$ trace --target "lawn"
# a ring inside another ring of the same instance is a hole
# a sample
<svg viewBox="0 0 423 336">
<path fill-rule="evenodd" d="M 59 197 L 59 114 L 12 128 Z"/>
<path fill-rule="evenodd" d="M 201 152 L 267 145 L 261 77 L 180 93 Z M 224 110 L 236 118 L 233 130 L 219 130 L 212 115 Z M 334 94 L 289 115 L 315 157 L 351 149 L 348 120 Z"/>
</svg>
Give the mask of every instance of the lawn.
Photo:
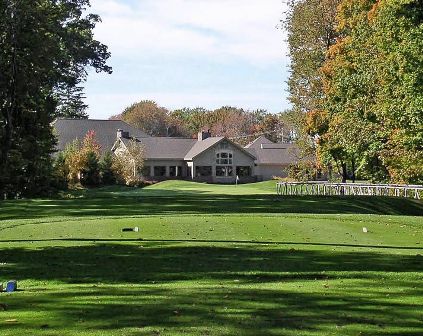
<svg viewBox="0 0 423 336">
<path fill-rule="evenodd" d="M 423 335 L 423 203 L 416 200 L 372 197 L 276 197 L 274 182 L 235 186 L 210 185 L 178 181 L 168 181 L 142 189 L 111 187 L 65 193 L 52 199 L 4 201 L 0 202 L 0 282 L 16 278 L 20 289 L 17 293 L 0 293 L 0 335 L 252 335 Z M 139 232 L 121 232 L 126 227 L 139 227 Z"/>
</svg>

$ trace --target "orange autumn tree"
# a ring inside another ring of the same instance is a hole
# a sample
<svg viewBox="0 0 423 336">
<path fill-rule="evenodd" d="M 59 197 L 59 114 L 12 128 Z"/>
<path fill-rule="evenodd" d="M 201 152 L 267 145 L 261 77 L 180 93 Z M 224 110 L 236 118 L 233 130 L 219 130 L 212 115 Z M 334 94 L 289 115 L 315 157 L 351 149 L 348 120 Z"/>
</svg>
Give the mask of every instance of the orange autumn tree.
<svg viewBox="0 0 423 336">
<path fill-rule="evenodd" d="M 82 142 L 77 139 L 67 146 L 64 152 L 65 162 L 67 167 L 69 184 L 74 185 L 78 183 L 89 185 L 97 185 L 99 182 L 99 167 L 100 151 L 101 147 L 95 138 L 95 131 L 91 130 L 87 132 L 87 133 Z"/>
</svg>

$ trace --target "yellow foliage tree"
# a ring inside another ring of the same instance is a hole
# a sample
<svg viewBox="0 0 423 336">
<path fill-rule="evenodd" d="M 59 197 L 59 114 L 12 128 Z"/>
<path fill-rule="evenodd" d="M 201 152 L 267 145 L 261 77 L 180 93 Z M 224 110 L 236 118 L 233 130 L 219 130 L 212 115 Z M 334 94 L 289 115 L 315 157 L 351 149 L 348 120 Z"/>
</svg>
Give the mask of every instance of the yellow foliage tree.
<svg viewBox="0 0 423 336">
<path fill-rule="evenodd" d="M 77 139 L 74 140 L 71 144 L 67 146 L 64 153 L 65 159 L 65 163 L 68 169 L 68 180 L 71 185 L 78 183 L 81 181 L 82 174 L 90 170 L 91 162 L 93 160 L 99 160 L 100 156 L 100 146 L 95 138 L 95 132 L 92 130 L 87 133 L 82 142 Z"/>
</svg>

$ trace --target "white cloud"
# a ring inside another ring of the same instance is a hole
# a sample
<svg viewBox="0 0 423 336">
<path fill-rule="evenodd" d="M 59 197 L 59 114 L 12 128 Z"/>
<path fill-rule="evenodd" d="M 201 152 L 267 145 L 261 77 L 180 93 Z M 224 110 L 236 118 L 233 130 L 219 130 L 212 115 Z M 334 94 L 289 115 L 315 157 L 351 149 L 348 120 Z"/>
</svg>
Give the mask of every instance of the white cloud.
<svg viewBox="0 0 423 336">
<path fill-rule="evenodd" d="M 282 31 L 275 29 L 283 15 L 286 6 L 282 0 L 147 0 L 132 1 L 131 4 L 116 0 L 92 0 L 92 12 L 100 14 L 103 20 L 96 28 L 96 37 L 101 41 L 109 46 L 112 54 L 134 58 L 138 55 L 155 55 L 182 56 L 191 55 L 216 59 L 224 61 L 233 58 L 243 60 L 258 65 L 280 62 L 286 57 L 287 49 Z"/>
<path fill-rule="evenodd" d="M 109 64 L 113 66 L 114 74 L 106 75 L 91 73 L 87 85 L 87 102 L 90 107 L 88 111 L 93 118 L 105 118 L 118 113 L 133 102 L 150 98 L 170 109 L 200 106 L 212 109 L 225 105 L 233 105 L 249 109 L 266 108 L 273 112 L 278 112 L 289 106 L 282 86 L 287 77 L 284 68 L 288 61 L 285 37 L 280 29 L 276 29 L 286 9 L 285 0 L 91 0 L 92 6 L 91 12 L 99 14 L 104 22 L 97 24 L 95 34 L 97 39 L 108 46 L 112 54 Z M 273 78 L 280 73 L 280 83 Z"/>
</svg>

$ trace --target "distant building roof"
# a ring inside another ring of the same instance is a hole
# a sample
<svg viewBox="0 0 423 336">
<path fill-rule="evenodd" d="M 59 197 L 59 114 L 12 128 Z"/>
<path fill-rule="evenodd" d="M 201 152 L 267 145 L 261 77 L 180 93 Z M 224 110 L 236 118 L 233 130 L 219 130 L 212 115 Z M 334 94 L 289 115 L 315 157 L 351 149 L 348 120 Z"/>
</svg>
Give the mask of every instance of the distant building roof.
<svg viewBox="0 0 423 336">
<path fill-rule="evenodd" d="M 61 151 L 65 149 L 66 145 L 70 143 L 76 139 L 83 140 L 88 131 L 93 130 L 95 133 L 95 137 L 98 143 L 100 144 L 102 153 L 103 152 L 109 151 L 112 147 L 116 140 L 117 129 L 121 129 L 130 133 L 130 136 L 141 138 L 149 137 L 149 135 L 142 131 L 136 128 L 131 126 L 125 122 L 118 120 L 106 120 L 84 119 L 61 119 L 61 118 L 54 121 L 52 125 L 58 138 L 57 150 Z"/>
<path fill-rule="evenodd" d="M 253 149 L 260 148 L 262 144 L 273 144 L 273 142 L 262 135 L 263 136 L 261 136 L 257 138 L 253 141 L 244 147 L 247 148 L 251 148 Z"/>
<path fill-rule="evenodd" d="M 163 137 L 150 137 L 148 138 L 137 138 L 136 140 L 140 143 L 144 145 L 145 149 L 145 158 L 150 159 L 159 159 L 184 160 L 184 158 L 197 141 L 196 139 L 181 138 Z M 122 139 L 125 145 L 131 140 L 128 139 Z"/>
<path fill-rule="evenodd" d="M 151 137 L 147 138 L 136 138 L 137 143 L 144 145 L 145 155 L 145 159 L 182 160 L 192 161 L 197 156 L 221 141 L 225 139 L 232 143 L 232 142 L 224 137 L 211 137 L 201 140 L 186 138 L 160 137 Z M 233 144 L 248 155 L 255 159 L 255 155 L 236 144 Z M 131 139 L 122 137 L 120 139 L 127 147 L 131 140 Z"/>
<path fill-rule="evenodd" d="M 257 164 L 272 165 L 286 165 L 298 162 L 299 160 L 299 154 L 300 154 L 298 146 L 292 143 L 275 143 L 263 136 L 261 136 L 255 140 L 251 143 L 246 146 L 246 149 L 257 157 Z"/>
<path fill-rule="evenodd" d="M 117 130 L 123 130 L 120 139 L 126 146 L 132 138 L 145 146 L 145 159 L 182 160 L 190 161 L 202 153 L 225 139 L 245 153 L 255 159 L 257 164 L 270 165 L 286 165 L 299 162 L 300 152 L 297 146 L 291 143 L 274 143 L 264 136 L 260 136 L 244 148 L 234 143 L 230 140 L 224 137 L 208 137 L 203 140 L 184 138 L 162 137 L 151 137 L 144 132 L 120 120 L 67 119 L 57 119 L 52 125 L 57 135 L 58 141 L 57 150 L 64 150 L 67 145 L 76 139 L 83 140 L 87 133 L 91 130 L 94 130 L 96 139 L 100 145 L 103 153 L 112 149 L 116 143 L 118 137 Z"/>
</svg>

